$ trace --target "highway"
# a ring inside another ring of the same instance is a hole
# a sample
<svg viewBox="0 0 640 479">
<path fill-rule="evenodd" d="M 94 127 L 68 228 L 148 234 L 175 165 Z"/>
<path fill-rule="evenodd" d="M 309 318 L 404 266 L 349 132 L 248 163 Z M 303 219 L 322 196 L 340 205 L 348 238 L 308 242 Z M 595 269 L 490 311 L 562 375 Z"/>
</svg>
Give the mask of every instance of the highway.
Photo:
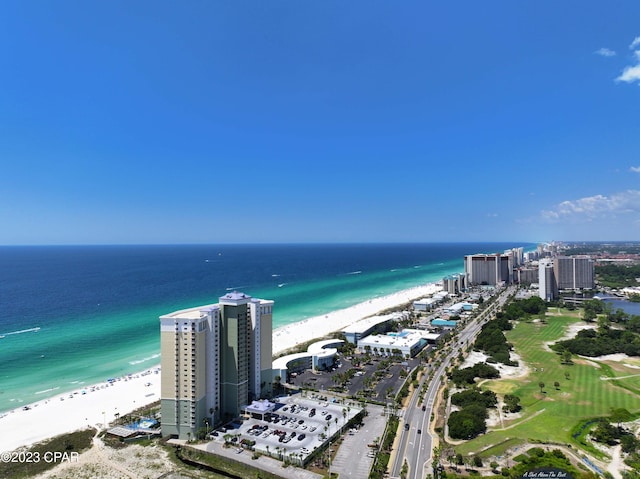
<svg viewBox="0 0 640 479">
<path fill-rule="evenodd" d="M 456 358 L 461 350 L 472 344 L 484 323 L 494 318 L 496 313 L 504 304 L 510 295 L 514 294 L 516 288 L 512 286 L 504 290 L 486 309 L 481 312 L 460 331 L 453 346 L 449 346 L 449 351 L 442 351 L 440 365 L 433 371 L 434 366 L 432 362 L 426 367 L 420 383 L 420 387 L 415 390 L 403 412 L 403 421 L 400 422 L 398 450 L 390 467 L 390 478 L 399 478 L 401 470 L 406 460 L 408 467 L 407 479 L 423 479 L 430 473 L 433 445 L 433 437 L 430 431 L 431 416 L 434 411 L 434 403 L 441 385 L 441 379 L 446 378 L 445 372 L 452 360 Z M 427 387 L 423 403 L 418 404 L 419 392 L 427 381 L 432 369 L 434 375 Z M 424 404 L 425 410 L 421 410 Z"/>
</svg>

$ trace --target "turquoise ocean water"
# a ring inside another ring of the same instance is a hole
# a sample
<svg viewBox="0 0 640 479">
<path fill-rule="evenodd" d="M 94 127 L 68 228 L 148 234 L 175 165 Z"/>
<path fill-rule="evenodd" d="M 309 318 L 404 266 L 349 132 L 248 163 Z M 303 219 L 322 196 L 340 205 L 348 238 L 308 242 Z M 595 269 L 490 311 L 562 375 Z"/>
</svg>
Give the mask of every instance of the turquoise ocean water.
<svg viewBox="0 0 640 479">
<path fill-rule="evenodd" d="M 388 294 L 429 282 L 438 281 L 448 274 L 462 271 L 464 254 L 500 252 L 507 248 L 532 245 L 507 243 L 456 243 L 450 244 L 279 245 L 92 246 L 0 247 L 0 412 L 113 377 L 141 371 L 159 363 L 159 316 L 178 309 L 213 303 L 229 290 L 239 290 L 252 296 L 275 300 L 274 328 L 356 304 L 374 297 Z"/>
</svg>

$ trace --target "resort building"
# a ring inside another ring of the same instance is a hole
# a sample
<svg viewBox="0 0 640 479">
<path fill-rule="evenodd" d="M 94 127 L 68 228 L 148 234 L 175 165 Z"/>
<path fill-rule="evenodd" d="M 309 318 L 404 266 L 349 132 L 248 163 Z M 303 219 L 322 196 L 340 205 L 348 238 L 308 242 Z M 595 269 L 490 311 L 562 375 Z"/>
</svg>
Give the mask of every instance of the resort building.
<svg viewBox="0 0 640 479">
<path fill-rule="evenodd" d="M 513 248 L 505 251 L 504 254 L 506 255 L 510 255 L 512 259 L 512 267 L 516 268 L 520 266 L 524 263 L 524 247 L 516 247 L 518 248 Z"/>
<path fill-rule="evenodd" d="M 465 275 L 461 274 L 454 274 L 446 277 L 442 279 L 443 285 L 443 290 L 446 291 L 451 295 L 456 295 L 462 291 L 466 289 L 465 279 Z"/>
<path fill-rule="evenodd" d="M 528 285 L 540 282 L 539 281 L 539 272 L 538 268 L 532 267 L 522 267 L 517 269 L 515 273 L 518 284 L 523 285 Z"/>
<path fill-rule="evenodd" d="M 477 254 L 475 255 L 468 255 L 464 257 L 465 273 L 468 285 L 497 285 L 505 283 L 508 284 L 512 283 L 513 259 L 511 254 Z"/>
<path fill-rule="evenodd" d="M 163 435 L 187 439 L 195 436 L 198 429 L 212 426 L 220 422 L 238 416 L 242 408 L 256 399 L 270 396 L 272 383 L 271 363 L 272 359 L 272 315 L 273 301 L 256 299 L 239 292 L 232 292 L 220 298 L 219 303 L 174 312 L 160 317 L 161 329 L 161 407 Z"/>
<path fill-rule="evenodd" d="M 538 281 L 539 285 L 539 297 L 546 301 L 550 301 L 558 297 L 558 289 L 555 277 L 553 264 L 552 260 L 546 258 L 539 261 L 539 277 Z"/>
<path fill-rule="evenodd" d="M 557 284 L 558 290 L 569 289 L 577 290 L 582 289 L 593 289 L 595 285 L 594 280 L 594 262 L 589 256 L 557 256 L 553 262 L 554 272 Z"/>
</svg>

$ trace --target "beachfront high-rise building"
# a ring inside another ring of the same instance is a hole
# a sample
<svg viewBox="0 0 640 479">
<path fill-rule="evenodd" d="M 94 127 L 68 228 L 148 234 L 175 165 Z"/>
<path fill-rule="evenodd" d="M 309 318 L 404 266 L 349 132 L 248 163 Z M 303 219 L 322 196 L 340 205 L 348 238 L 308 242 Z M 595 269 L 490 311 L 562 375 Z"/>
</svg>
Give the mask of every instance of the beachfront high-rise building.
<svg viewBox="0 0 640 479">
<path fill-rule="evenodd" d="M 511 255 L 512 259 L 512 265 L 515 269 L 520 266 L 524 263 L 524 247 L 518 247 L 503 251 L 505 255 Z"/>
<path fill-rule="evenodd" d="M 516 270 L 514 274 L 514 281 L 521 285 L 526 285 L 534 283 L 539 283 L 539 272 L 538 268 L 534 267 L 521 267 Z"/>
<path fill-rule="evenodd" d="M 465 275 L 458 273 L 447 276 L 442 279 L 443 286 L 443 290 L 448 292 L 448 294 L 455 295 L 466 288 L 465 281 Z"/>
<path fill-rule="evenodd" d="M 558 289 L 555 277 L 553 263 L 551 259 L 545 258 L 539 261 L 539 277 L 538 281 L 539 285 L 539 297 L 546 301 L 551 301 L 558 297 Z"/>
<path fill-rule="evenodd" d="M 503 254 L 477 254 L 475 255 L 465 255 L 464 260 L 465 274 L 467 279 L 466 284 L 471 285 L 497 285 L 501 283 L 512 284 L 513 270 L 513 260 L 511 255 Z"/>
<path fill-rule="evenodd" d="M 272 315 L 273 301 L 256 299 L 239 292 L 232 292 L 220 298 L 219 303 L 174 312 L 160 317 L 161 327 L 161 407 L 163 435 L 188 439 L 195 436 L 200 428 L 214 425 L 221 421 L 238 416 L 242 407 L 249 404 L 254 399 L 271 396 L 272 326 Z"/>
<path fill-rule="evenodd" d="M 593 289 L 595 285 L 594 280 L 594 262 L 589 256 L 559 256 L 554 259 L 554 271 L 558 287 L 558 289 Z"/>
</svg>

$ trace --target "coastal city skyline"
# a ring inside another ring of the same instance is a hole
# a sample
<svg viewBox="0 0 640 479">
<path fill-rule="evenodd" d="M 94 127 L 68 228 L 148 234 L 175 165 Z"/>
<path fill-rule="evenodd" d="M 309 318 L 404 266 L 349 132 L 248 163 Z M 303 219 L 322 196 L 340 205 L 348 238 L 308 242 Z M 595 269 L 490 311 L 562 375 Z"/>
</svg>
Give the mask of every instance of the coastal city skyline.
<svg viewBox="0 0 640 479">
<path fill-rule="evenodd" d="M 161 2 L 87 4 L 71 1 L 37 5 L 6 1 L 2 21 L 0 63 L 6 73 L 0 95 L 0 154 L 5 159 L 0 184 L 0 244 L 121 244 L 274 242 L 387 242 L 631 240 L 640 228 L 640 139 L 636 124 L 640 77 L 640 6 L 636 2 L 582 3 L 578 16 L 574 4 L 536 3 L 535 7 L 504 2 L 459 5 L 391 4 L 364 2 L 335 3 L 221 4 L 194 2 L 187 6 Z"/>
</svg>

